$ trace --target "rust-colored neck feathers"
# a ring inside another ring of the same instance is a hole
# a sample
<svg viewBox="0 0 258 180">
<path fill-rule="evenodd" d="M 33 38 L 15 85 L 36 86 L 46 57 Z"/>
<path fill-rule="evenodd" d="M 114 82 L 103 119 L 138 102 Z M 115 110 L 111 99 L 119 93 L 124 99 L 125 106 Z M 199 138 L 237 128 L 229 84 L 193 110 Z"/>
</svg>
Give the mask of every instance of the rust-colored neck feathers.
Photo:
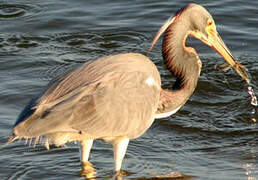
<svg viewBox="0 0 258 180">
<path fill-rule="evenodd" d="M 200 74 L 201 62 L 199 58 L 194 49 L 185 45 L 185 42 L 189 33 L 192 29 L 187 12 L 188 6 L 182 9 L 176 14 L 176 18 L 174 22 L 168 27 L 166 31 L 163 39 L 162 50 L 163 58 L 167 66 L 173 73 L 177 78 L 177 80 L 173 87 L 174 91 L 182 88 L 188 88 L 192 93 L 196 85 Z"/>
<path fill-rule="evenodd" d="M 182 9 L 175 15 L 175 19 L 173 23 L 166 29 L 165 34 L 163 39 L 162 50 L 163 58 L 167 66 L 173 73 L 177 78 L 172 90 L 168 90 L 164 89 L 161 92 L 158 110 L 157 111 L 157 117 L 164 115 L 163 117 L 172 113 L 176 112 L 180 107 L 184 105 L 189 98 L 193 92 L 197 84 L 201 68 L 201 62 L 195 50 L 190 47 L 186 47 L 185 42 L 189 33 L 194 30 L 190 23 L 188 11 L 189 6 Z"/>
</svg>

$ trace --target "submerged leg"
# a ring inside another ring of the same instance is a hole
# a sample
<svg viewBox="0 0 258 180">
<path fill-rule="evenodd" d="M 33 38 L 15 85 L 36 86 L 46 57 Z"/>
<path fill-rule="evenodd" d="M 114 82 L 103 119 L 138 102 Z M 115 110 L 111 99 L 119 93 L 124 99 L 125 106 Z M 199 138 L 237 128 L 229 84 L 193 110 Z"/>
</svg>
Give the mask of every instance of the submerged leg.
<svg viewBox="0 0 258 180">
<path fill-rule="evenodd" d="M 93 167 L 91 163 L 88 161 L 90 152 L 93 142 L 93 140 L 85 140 L 81 141 L 81 155 L 82 169 L 80 173 L 80 176 L 84 176 L 88 178 L 93 178 L 95 176 L 96 172 L 96 171 Z"/>
<path fill-rule="evenodd" d="M 129 141 L 129 139 L 127 138 L 123 138 L 125 139 L 122 139 L 113 143 L 113 147 L 114 155 L 115 171 L 118 172 L 120 171 L 123 159 L 125 155 Z"/>
<path fill-rule="evenodd" d="M 85 140 L 81 141 L 81 161 L 83 162 L 87 162 L 89 158 L 90 151 L 93 143 L 93 142 L 92 138 L 91 140 Z"/>
</svg>

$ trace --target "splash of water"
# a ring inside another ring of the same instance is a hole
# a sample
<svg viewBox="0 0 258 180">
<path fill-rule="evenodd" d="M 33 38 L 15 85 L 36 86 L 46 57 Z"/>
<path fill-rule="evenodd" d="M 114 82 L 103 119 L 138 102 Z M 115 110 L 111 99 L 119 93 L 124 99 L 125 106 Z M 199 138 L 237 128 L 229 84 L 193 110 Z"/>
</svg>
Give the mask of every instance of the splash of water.
<svg viewBox="0 0 258 180">
<path fill-rule="evenodd" d="M 251 75 L 248 72 L 247 68 L 244 68 L 246 67 L 240 64 L 238 62 L 237 65 L 238 68 L 235 69 L 238 74 L 247 82 L 248 86 L 248 93 L 251 97 L 251 99 L 250 104 L 251 104 L 253 108 L 251 112 L 251 113 L 254 117 L 251 117 L 251 119 L 253 122 L 257 122 L 256 118 L 255 118 L 256 113 L 256 109 L 258 105 L 257 97 L 256 96 L 252 86 L 250 84 L 251 79 Z M 220 70 L 226 71 L 230 69 L 231 67 L 231 66 L 227 64 L 223 64 L 221 65 L 215 66 L 215 69 Z"/>
<path fill-rule="evenodd" d="M 256 113 L 256 108 L 254 108 L 258 106 L 258 103 L 257 98 L 253 89 L 252 86 L 248 85 L 248 93 L 251 97 L 251 102 L 250 103 L 253 107 L 252 111 L 251 112 L 254 116 Z M 254 122 L 258 122 L 257 121 L 255 117 L 253 117 L 250 119 Z"/>
<path fill-rule="evenodd" d="M 249 85 L 248 88 L 248 93 L 251 97 L 251 101 L 250 104 L 254 106 L 257 106 L 258 105 L 257 98 L 254 92 L 252 87 Z"/>
</svg>

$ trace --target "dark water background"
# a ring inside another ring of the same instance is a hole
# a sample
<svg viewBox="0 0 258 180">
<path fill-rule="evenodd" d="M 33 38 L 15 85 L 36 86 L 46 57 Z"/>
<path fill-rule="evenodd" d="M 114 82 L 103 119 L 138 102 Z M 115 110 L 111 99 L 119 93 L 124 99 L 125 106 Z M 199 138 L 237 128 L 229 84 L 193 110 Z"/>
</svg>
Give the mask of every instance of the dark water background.
<svg viewBox="0 0 258 180">
<path fill-rule="evenodd" d="M 145 54 L 156 31 L 166 19 L 172 15 L 181 7 L 193 1 L 179 0 L 167 1 L 163 0 L 157 1 L 132 0 L 128 1 L 94 0 L 59 1 L 55 0 L 22 0 L 0 0 L 0 140 L 1 146 L 7 139 L 10 131 L 19 113 L 30 99 L 36 94 L 53 78 L 79 64 L 106 55 L 124 52 L 137 52 Z M 140 138 L 131 141 L 126 157 L 123 163 L 123 169 L 133 173 L 129 178 L 153 177 L 160 174 L 181 173 L 194 179 L 239 180 L 253 180 L 258 179 L 258 134 L 257 124 L 253 118 L 258 119 L 258 115 L 251 113 L 250 98 L 246 90 L 247 86 L 233 70 L 225 72 L 215 70 L 213 65 L 225 63 L 221 57 L 212 50 L 196 40 L 190 39 L 189 43 L 196 48 L 203 63 L 203 68 L 197 88 L 194 94 L 187 103 L 179 112 L 167 119 L 157 120 L 149 130 Z M 69 144 L 65 147 L 46 150 L 42 145 L 35 148 L 24 146 L 24 142 L 16 142 L 0 150 L 0 179 L 84 179 L 79 176 L 80 166 L 78 145 Z M 254 88 L 258 93 L 258 1 L 223 0 L 211 1 L 206 0 L 201 2 L 209 11 L 213 15 L 222 38 L 232 52 L 249 70 Z M 112 150 L 110 145 L 97 141 L 92 149 L 91 160 L 98 172 L 98 177 L 109 173 L 113 168 Z M 171 87 L 174 81 L 162 63 L 160 40 L 152 52 L 151 58 L 158 67 L 162 76 L 164 88 Z"/>
</svg>

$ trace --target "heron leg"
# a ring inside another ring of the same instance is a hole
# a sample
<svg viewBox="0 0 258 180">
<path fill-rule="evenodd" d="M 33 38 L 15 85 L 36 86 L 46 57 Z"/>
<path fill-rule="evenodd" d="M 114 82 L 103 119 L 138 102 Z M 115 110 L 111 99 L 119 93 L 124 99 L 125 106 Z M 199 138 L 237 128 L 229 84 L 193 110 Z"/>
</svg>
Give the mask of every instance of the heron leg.
<svg viewBox="0 0 258 180">
<path fill-rule="evenodd" d="M 129 139 L 128 138 L 124 138 L 124 139 L 116 141 L 113 143 L 114 159 L 115 167 L 115 171 L 118 172 L 120 171 L 123 159 L 125 155 L 129 141 Z"/>
<path fill-rule="evenodd" d="M 95 177 L 96 171 L 91 163 L 88 161 L 90 152 L 93 142 L 92 138 L 91 140 L 82 140 L 81 143 L 81 159 L 82 165 L 81 163 L 82 169 L 80 173 L 80 176 L 85 176 L 87 178 L 91 178 Z"/>
<path fill-rule="evenodd" d="M 90 151 L 93 143 L 93 139 L 90 139 L 86 140 L 82 140 L 81 143 L 81 159 L 82 163 L 87 162 L 89 158 Z"/>
</svg>

